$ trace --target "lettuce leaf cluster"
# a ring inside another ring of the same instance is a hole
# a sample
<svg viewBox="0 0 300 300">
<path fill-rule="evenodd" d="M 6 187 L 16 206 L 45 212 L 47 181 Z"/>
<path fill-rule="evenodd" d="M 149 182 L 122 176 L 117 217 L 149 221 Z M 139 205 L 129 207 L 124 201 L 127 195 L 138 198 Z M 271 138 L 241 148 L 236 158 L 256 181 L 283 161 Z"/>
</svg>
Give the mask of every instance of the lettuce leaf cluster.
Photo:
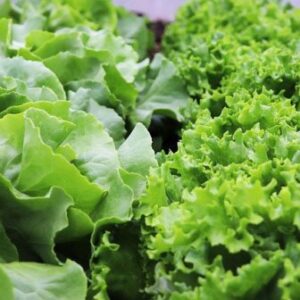
<svg viewBox="0 0 300 300">
<path fill-rule="evenodd" d="M 46 1 L 0 0 L 0 298 L 10 300 L 38 299 L 107 299 L 109 294 L 117 285 L 100 273 L 102 284 L 110 286 L 110 291 L 101 288 L 101 296 L 98 295 L 98 270 L 102 263 L 93 263 L 92 257 L 97 258 L 99 234 L 105 226 L 121 227 L 122 234 L 130 236 L 137 201 L 145 191 L 149 170 L 158 166 L 152 146 L 152 140 L 147 128 L 151 124 L 153 115 L 165 116 L 176 121 L 183 121 L 182 109 L 186 104 L 188 96 L 173 63 L 159 53 L 151 62 L 147 57 L 154 39 L 148 28 L 148 21 L 113 5 L 110 0 L 67 1 L 63 0 Z M 139 288 L 134 288 L 135 296 L 141 295 Z M 134 260 L 134 254 L 127 254 Z M 130 277 L 131 284 L 136 285 Z"/>
<path fill-rule="evenodd" d="M 240 71 L 245 73 L 247 67 L 254 77 L 253 69 L 257 69 L 258 78 L 248 78 L 251 84 L 256 80 L 258 85 L 263 86 L 263 80 L 278 80 L 275 84 L 284 79 L 293 81 L 290 77 L 297 68 L 294 59 L 290 56 L 297 55 L 299 48 L 299 10 L 278 1 L 261 0 L 257 1 L 222 1 L 213 1 L 209 3 L 200 1 L 189 1 L 189 4 L 183 7 L 178 14 L 177 21 L 169 26 L 164 38 L 163 44 L 165 52 L 178 66 L 181 74 L 185 81 L 191 95 L 197 99 L 207 92 L 218 90 L 229 84 L 222 81 L 233 81 L 230 74 L 238 76 Z M 231 84 L 243 87 L 248 79 L 241 76 Z M 282 73 L 286 71 L 286 78 L 280 78 L 280 74 L 276 73 L 280 68 Z M 262 53 L 266 57 L 261 57 Z"/>
<path fill-rule="evenodd" d="M 150 172 L 146 192 L 141 198 L 135 216 L 144 218 L 143 239 L 144 252 L 153 271 L 153 278 L 148 278 L 146 291 L 155 299 L 203 299 L 207 300 L 258 299 L 299 299 L 299 254 L 299 190 L 300 186 L 299 141 L 300 118 L 299 111 L 300 82 L 299 73 L 299 10 L 278 2 L 269 0 L 244 1 L 236 0 L 213 1 L 190 0 L 179 12 L 176 20 L 167 30 L 164 40 L 165 53 L 174 62 L 186 84 L 190 95 L 196 101 L 186 108 L 186 123 L 177 152 L 159 156 L 160 167 Z"/>
</svg>

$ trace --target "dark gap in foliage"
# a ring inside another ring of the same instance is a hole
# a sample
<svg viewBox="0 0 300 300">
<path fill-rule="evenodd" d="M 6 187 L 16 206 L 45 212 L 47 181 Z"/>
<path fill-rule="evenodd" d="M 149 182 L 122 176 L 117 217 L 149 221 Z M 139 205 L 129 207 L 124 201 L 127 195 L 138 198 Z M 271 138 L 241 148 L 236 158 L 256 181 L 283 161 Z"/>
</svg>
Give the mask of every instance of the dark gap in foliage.
<svg viewBox="0 0 300 300">
<path fill-rule="evenodd" d="M 125 132 L 126 132 L 124 136 L 125 141 L 126 140 L 134 128 L 133 124 L 132 124 L 131 120 L 128 119 L 130 118 L 126 118 L 125 121 Z"/>
<path fill-rule="evenodd" d="M 98 258 L 99 264 L 109 267 L 110 271 L 107 276 L 106 280 L 108 285 L 108 293 L 111 300 L 141 300 L 146 299 L 142 292 L 145 286 L 145 274 L 143 258 L 140 249 L 140 227 L 133 223 L 125 223 L 127 224 L 105 226 L 101 228 L 101 232 L 110 232 L 110 243 L 118 245 L 118 249 L 114 252 L 109 248 L 104 246 L 101 250 Z"/>
<path fill-rule="evenodd" d="M 183 283 L 188 286 L 192 288 L 197 288 L 195 287 L 199 286 L 199 274 L 192 272 L 187 274 L 180 271 L 177 271 L 173 276 L 173 278 L 172 278 L 174 282 Z"/>
<path fill-rule="evenodd" d="M 276 184 L 277 182 L 275 189 L 275 191 L 278 195 L 281 192 L 282 188 L 286 187 L 288 183 L 285 177 L 284 171 L 283 173 L 276 171 L 276 173 L 273 173 L 272 176 L 275 180 L 276 178 Z"/>
<path fill-rule="evenodd" d="M 262 177 L 261 175 L 260 178 L 259 178 L 262 185 L 262 186 L 266 186 L 271 183 L 271 182 L 273 178 L 272 174 L 268 172 L 264 172 Z"/>
<path fill-rule="evenodd" d="M 296 81 L 292 79 L 288 78 L 284 78 L 283 82 L 284 86 L 283 91 L 284 89 L 284 95 L 286 98 L 290 98 L 295 94 L 296 90 Z"/>
<path fill-rule="evenodd" d="M 179 170 L 174 168 L 170 168 L 169 170 L 171 175 L 178 177 L 182 176 L 181 175 L 179 172 Z"/>
<path fill-rule="evenodd" d="M 21 21 L 21 15 L 15 11 L 13 10 L 11 10 L 10 13 L 10 17 L 16 21 L 14 22 L 20 23 Z"/>
<path fill-rule="evenodd" d="M 283 94 L 286 98 L 290 98 L 295 94 L 296 90 L 296 83 L 295 79 L 287 77 L 283 77 L 279 79 L 274 79 L 271 77 L 267 77 L 266 79 L 265 77 L 264 83 L 265 87 L 270 90 L 273 90 L 275 94 L 279 94 L 279 93 L 283 92 Z"/>
<path fill-rule="evenodd" d="M 210 109 L 211 115 L 213 118 L 218 117 L 220 116 L 224 108 L 227 107 L 226 103 L 225 98 L 224 98 L 217 101 L 211 101 L 210 104 Z"/>
<path fill-rule="evenodd" d="M 206 166 L 203 166 L 199 167 L 191 167 L 189 171 L 190 171 L 190 177 L 189 179 L 192 184 L 193 180 L 195 182 L 190 186 L 197 185 L 203 187 L 210 178 L 210 171 L 208 167 Z M 191 189 L 193 189 L 192 187 Z"/>
<path fill-rule="evenodd" d="M 147 287 L 153 286 L 155 283 L 155 267 L 156 267 L 158 262 L 153 260 L 145 259 L 143 262 L 143 270 L 145 278 L 145 286 L 144 290 L 146 291 L 147 289 Z M 141 299 L 144 300 L 153 299 L 148 295 L 148 292 L 146 292 L 143 296 Z M 144 250 L 146 246 L 144 245 L 143 244 L 144 248 L 141 250 L 145 251 Z M 142 244 L 140 244 L 140 248 L 142 248 Z"/>
<path fill-rule="evenodd" d="M 267 158 L 268 156 L 269 160 L 272 160 L 273 159 L 275 155 L 275 151 L 274 148 L 269 148 L 267 151 Z"/>
<path fill-rule="evenodd" d="M 295 179 L 298 184 L 300 183 L 300 174 L 298 173 L 295 174 Z"/>
<path fill-rule="evenodd" d="M 15 245 L 18 250 L 19 259 L 20 261 L 31 262 L 33 261 L 41 263 L 43 262 L 43 259 L 37 254 L 33 251 L 27 239 L 24 235 L 20 233 L 16 230 L 7 226 L 6 229 L 6 233 L 9 238 L 14 245 Z M 12 219 L 16 218 L 17 219 L 20 217 L 16 215 L 15 217 L 11 216 Z M 5 225 L 5 222 L 2 223 Z"/>
<path fill-rule="evenodd" d="M 151 24 L 150 27 L 150 28 L 154 34 L 155 40 L 154 48 L 150 50 L 149 57 L 152 58 L 156 55 L 154 54 L 161 52 L 161 46 L 162 40 L 165 30 L 167 23 L 162 21 L 158 21 L 156 22 Z"/>
<path fill-rule="evenodd" d="M 259 293 L 257 293 L 254 297 L 254 299 L 265 300 L 277 300 L 281 299 L 281 291 L 277 288 L 278 280 L 281 276 L 281 269 L 264 287 L 263 286 Z"/>
<path fill-rule="evenodd" d="M 227 248 L 221 245 L 217 246 L 214 246 L 208 251 L 209 255 L 209 261 L 212 263 L 216 257 L 220 255 L 222 258 L 222 262 L 224 267 L 226 271 L 231 271 L 234 273 L 232 274 L 237 274 L 237 269 L 251 262 L 251 257 L 249 253 L 245 251 L 241 251 L 237 253 L 230 253 Z"/>
<path fill-rule="evenodd" d="M 217 136 L 220 138 L 222 138 L 222 136 L 226 133 L 230 133 L 228 134 L 233 135 L 236 131 L 236 130 L 240 128 L 240 127 L 235 124 L 230 120 L 228 120 L 226 124 L 224 124 L 221 128 L 221 132 L 220 130 L 221 134 Z"/>
<path fill-rule="evenodd" d="M 79 240 L 71 242 L 63 243 L 57 243 L 55 248 L 55 252 L 58 253 L 58 257 L 62 260 L 64 260 L 67 258 L 71 259 L 75 261 L 81 265 L 84 269 L 88 269 L 89 267 L 89 259 L 91 254 L 90 235 L 84 237 Z"/>
<path fill-rule="evenodd" d="M 191 99 L 195 102 L 199 104 L 202 98 L 201 96 L 197 95 L 193 96 L 191 96 Z"/>
<path fill-rule="evenodd" d="M 211 73 L 207 73 L 207 78 L 210 85 L 213 90 L 215 90 L 219 88 L 220 86 L 221 88 L 221 82 L 223 78 L 223 74 Z"/>
<path fill-rule="evenodd" d="M 276 239 L 280 248 L 280 249 L 285 250 L 286 248 L 286 241 L 287 243 L 286 239 L 286 236 L 283 234 L 278 234 L 277 237 L 277 239 Z"/>
<path fill-rule="evenodd" d="M 264 222 L 258 225 L 248 225 L 248 229 L 251 234 L 254 235 L 259 236 L 259 238 L 255 240 L 253 248 L 257 250 L 258 251 L 264 250 L 266 255 L 268 252 L 266 251 L 276 251 L 280 249 L 285 249 L 289 239 L 289 235 L 287 236 L 280 231 L 284 228 L 282 227 L 275 228 L 271 221 L 265 218 Z M 264 258 L 268 259 L 268 255 Z"/>
<path fill-rule="evenodd" d="M 173 151 L 173 152 L 177 151 L 178 147 L 178 143 L 180 139 L 179 133 L 181 129 L 181 124 L 177 121 L 165 116 L 157 115 L 153 115 L 149 129 L 149 131 L 153 140 L 153 148 L 156 153 L 162 150 L 166 152 Z"/>
</svg>

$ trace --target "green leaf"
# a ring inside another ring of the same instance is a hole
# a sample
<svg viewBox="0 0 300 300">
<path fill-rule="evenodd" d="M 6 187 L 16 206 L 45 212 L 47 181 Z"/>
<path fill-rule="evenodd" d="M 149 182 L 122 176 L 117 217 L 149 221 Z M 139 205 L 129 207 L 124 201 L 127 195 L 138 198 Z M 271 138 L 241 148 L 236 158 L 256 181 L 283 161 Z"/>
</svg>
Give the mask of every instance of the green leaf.
<svg viewBox="0 0 300 300">
<path fill-rule="evenodd" d="M 145 17 L 141 17 L 134 14 L 119 6 L 118 11 L 118 24 L 117 28 L 119 33 L 126 41 L 132 45 L 135 50 L 139 53 L 139 58 L 142 59 L 146 58 L 150 49 L 154 47 L 154 37 L 153 32 L 149 30 L 148 26 L 149 21 Z"/>
<path fill-rule="evenodd" d="M 9 19 L 2 18 L 1 20 L 0 18 L 0 56 L 6 56 L 8 51 L 8 48 L 10 44 L 11 40 L 11 31 L 12 21 Z M 0 6 L 1 8 L 1 4 Z"/>
<path fill-rule="evenodd" d="M 67 220 L 67 212 L 57 212 L 57 220 L 53 217 L 59 228 L 55 229 L 52 224 L 54 232 L 48 231 L 49 235 L 42 236 L 47 240 L 38 254 L 43 256 L 45 260 L 53 261 L 54 257 L 53 248 L 55 235 L 67 226 L 69 221 L 68 235 L 65 234 L 66 240 L 78 238 L 91 232 L 93 227 L 92 222 L 88 215 L 93 213 L 106 193 L 101 186 L 91 182 L 88 178 L 81 173 L 74 163 L 77 158 L 85 160 L 84 153 L 85 148 L 80 149 L 80 139 L 83 146 L 88 138 L 96 140 L 89 145 L 96 149 L 100 147 L 107 142 L 101 136 L 107 136 L 102 127 L 94 118 L 83 113 L 78 113 L 85 122 L 91 122 L 90 129 L 94 126 L 95 130 L 90 132 L 77 128 L 81 124 L 75 122 L 76 117 L 69 112 L 69 103 L 62 101 L 57 102 L 41 102 L 27 103 L 17 106 L 7 115 L 0 120 L 1 133 L 0 138 L 1 142 L 0 153 L 3 153 L 0 160 L 0 171 L 6 179 L 12 181 L 6 189 L 13 190 L 12 195 L 4 197 L 3 202 L 7 197 L 16 198 L 15 193 L 26 196 L 20 192 L 26 193 L 33 202 L 35 197 L 43 199 L 49 197 L 52 204 L 44 200 L 44 205 L 58 205 L 52 200 L 51 192 L 56 185 L 65 196 L 65 201 L 60 200 L 62 207 L 57 206 L 58 211 L 73 205 L 81 211 L 73 210 L 69 212 Z M 77 147 L 73 148 L 71 144 L 71 136 L 77 132 L 81 133 L 76 141 Z M 40 216 L 45 219 L 45 226 L 49 226 L 46 216 L 40 211 Z M 10 212 L 15 214 L 19 213 L 16 205 L 16 212 Z M 24 226 L 24 230 L 33 230 Z M 47 209 L 54 209 L 55 206 Z M 95 138 L 100 135 L 100 139 Z M 8 205 L 5 201 L 3 205 Z M 64 199 L 63 195 L 59 196 Z"/>
<path fill-rule="evenodd" d="M 149 78 L 146 87 L 138 98 L 136 109 L 131 117 L 134 123 L 141 122 L 147 126 L 150 124 L 152 115 L 155 114 L 165 115 L 181 122 L 183 118 L 181 113 L 181 109 L 186 106 L 188 100 L 188 96 L 180 78 L 177 74 L 177 70 L 171 61 L 159 54 L 154 59 L 150 67 L 148 76 Z"/>
<path fill-rule="evenodd" d="M 68 299 L 81 300 L 85 298 L 87 287 L 87 281 L 84 273 L 80 266 L 75 263 L 68 260 L 63 266 L 56 266 L 34 263 L 22 263 L 0 264 L 0 272 L 5 276 L 4 286 L 1 280 L 0 294 L 8 295 L 11 298 L 4 298 L 8 299 L 24 300 L 29 299 L 39 300 L 62 299 Z M 10 291 L 13 290 L 13 297 L 11 296 Z M 7 278 L 10 282 L 10 284 L 7 282 Z"/>
<path fill-rule="evenodd" d="M 9 278 L 1 268 L 0 269 L 0 280 L 1 284 L 0 291 L 0 298 L 10 300 L 15 300 L 14 298 L 13 291 L 13 287 Z"/>
<path fill-rule="evenodd" d="M 88 112 L 94 115 L 105 127 L 109 135 L 114 139 L 116 146 L 120 145 L 124 139 L 125 133 L 125 123 L 123 120 L 113 109 L 98 105 L 95 101 L 91 100 L 89 103 L 89 108 L 88 106 L 87 112 Z"/>
<path fill-rule="evenodd" d="M 124 183 L 129 187 L 130 187 L 133 192 L 135 200 L 136 199 L 140 199 L 140 198 L 145 191 L 146 189 L 146 184 L 145 177 L 141 175 L 136 173 L 132 173 L 127 171 L 123 169 L 120 169 L 120 175 Z"/>
<path fill-rule="evenodd" d="M 85 213 L 82 210 L 72 207 L 68 210 L 68 227 L 65 228 L 57 234 L 55 241 L 58 243 L 60 242 L 64 243 L 70 241 L 75 241 L 83 237 L 87 236 L 92 232 L 94 228 L 94 224 L 90 217 Z"/>
<path fill-rule="evenodd" d="M 115 9 L 111 0 L 88 0 L 86 1 L 82 0 L 76 1 L 78 0 L 61 0 L 61 2 L 69 5 L 73 8 L 80 11 L 85 13 L 86 17 L 96 22 L 102 27 L 114 29 L 116 26 L 117 21 L 117 17 Z"/>
<path fill-rule="evenodd" d="M 30 119 L 25 119 L 25 128 L 24 143 L 22 151 L 22 159 L 20 172 L 16 182 L 16 187 L 21 191 L 26 193 L 37 194 L 48 189 L 52 186 L 59 186 L 65 190 L 68 194 L 72 195 L 76 206 L 86 212 L 91 213 L 103 195 L 103 190 L 99 187 L 89 182 L 86 177 L 80 174 L 79 170 L 75 166 L 71 164 L 62 156 L 53 152 L 50 146 L 46 145 L 41 139 L 39 134 L 40 130 L 32 122 Z M 65 175 L 65 180 L 62 180 L 61 174 Z M 38 170 L 40 176 L 38 177 L 35 175 Z M 51 161 L 51 165 L 46 163 Z"/>
<path fill-rule="evenodd" d="M 2 115 L 5 115 L 7 110 L 8 110 L 15 106 L 21 105 L 30 101 L 30 99 L 25 96 L 13 91 L 8 91 L 5 89 L 0 88 L 0 111 Z"/>
<path fill-rule="evenodd" d="M 13 90 L 33 100 L 65 100 L 65 93 L 61 84 L 55 75 L 41 63 L 37 62 L 27 61 L 21 58 L 17 57 L 15 58 L 0 58 L 0 86 L 8 90 Z M 48 91 L 49 99 L 44 98 L 46 89 Z"/>
<path fill-rule="evenodd" d="M 50 263 L 56 263 L 57 259 L 54 250 L 54 240 L 57 233 L 68 225 L 67 214 L 67 210 L 72 204 L 72 199 L 60 189 L 53 187 L 45 196 L 32 197 L 25 195 L 13 188 L 7 180 L 0 176 L 0 206 L 2 212 L 0 216 L 3 226 L 9 229 L 8 235 L 16 246 L 19 252 L 20 258 L 25 258 L 29 255 L 35 255 Z"/>
<path fill-rule="evenodd" d="M 117 98 L 121 100 L 121 102 L 127 109 L 131 109 L 135 107 L 137 95 L 137 91 L 134 86 L 134 85 L 126 81 L 121 75 L 121 74 L 115 66 L 109 65 L 105 65 L 104 68 L 105 72 L 105 76 L 104 78 L 110 90 Z"/>
<path fill-rule="evenodd" d="M 19 260 L 18 259 L 18 252 L 16 248 L 12 243 L 6 234 L 5 230 L 2 224 L 0 222 L 0 242 L 1 240 L 0 249 L 0 263 L 7 262 L 7 263 L 15 261 Z"/>
<path fill-rule="evenodd" d="M 25 46 L 26 42 L 26 38 L 27 36 L 31 31 L 38 30 L 42 29 L 45 21 L 43 16 L 31 16 L 31 18 L 28 18 L 24 23 L 20 24 L 13 24 L 12 27 L 12 46 L 11 44 L 12 49 L 16 50 L 21 48 Z"/>
<path fill-rule="evenodd" d="M 126 140 L 120 147 L 118 151 L 121 165 L 123 168 L 130 172 L 136 173 L 145 176 L 147 176 L 151 167 L 157 166 L 154 152 L 151 146 L 152 144 L 152 140 L 150 135 L 146 128 L 142 124 L 138 123 Z"/>
<path fill-rule="evenodd" d="M 44 62 L 45 66 L 46 66 L 55 73 L 61 82 L 65 84 L 71 81 L 79 80 L 83 78 L 90 79 L 95 77 L 99 71 L 100 66 L 98 61 L 94 58 L 88 57 L 80 57 L 71 53 L 67 52 L 61 52 L 56 55 L 48 58 Z"/>
<path fill-rule="evenodd" d="M 4 17 L 8 17 L 9 15 L 10 10 L 11 6 L 11 4 L 10 0 L 1 0 L 0 3 L 0 18 Z"/>
<path fill-rule="evenodd" d="M 102 221 L 114 219 L 122 221 L 129 221 L 132 217 L 133 213 L 132 211 L 132 207 L 134 196 L 132 189 L 127 185 L 123 181 L 118 171 L 110 179 L 110 189 L 108 194 L 104 200 L 99 204 L 97 212 L 93 215 L 93 219 Z"/>
</svg>

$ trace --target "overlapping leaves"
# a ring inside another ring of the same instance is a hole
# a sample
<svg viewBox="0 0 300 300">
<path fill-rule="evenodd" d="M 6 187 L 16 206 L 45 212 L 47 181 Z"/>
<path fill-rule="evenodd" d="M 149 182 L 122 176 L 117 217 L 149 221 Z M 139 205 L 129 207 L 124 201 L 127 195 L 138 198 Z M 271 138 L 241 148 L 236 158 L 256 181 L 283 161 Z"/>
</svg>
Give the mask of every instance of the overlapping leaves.
<svg viewBox="0 0 300 300">
<path fill-rule="evenodd" d="M 146 255 L 154 265 L 154 276 L 149 280 L 147 292 L 157 299 L 297 299 L 299 265 L 297 261 L 299 254 L 299 114 L 298 110 L 299 92 L 298 18 L 299 10 L 271 1 L 256 1 L 246 2 L 237 0 L 215 1 L 193 0 L 181 9 L 175 22 L 168 28 L 164 43 L 165 51 L 178 67 L 192 97 L 201 103 L 189 105 L 185 115 L 191 120 L 184 129 L 177 153 L 160 156 L 160 168 L 151 172 L 146 193 L 140 200 L 137 215 L 145 216 L 144 241 Z"/>
</svg>

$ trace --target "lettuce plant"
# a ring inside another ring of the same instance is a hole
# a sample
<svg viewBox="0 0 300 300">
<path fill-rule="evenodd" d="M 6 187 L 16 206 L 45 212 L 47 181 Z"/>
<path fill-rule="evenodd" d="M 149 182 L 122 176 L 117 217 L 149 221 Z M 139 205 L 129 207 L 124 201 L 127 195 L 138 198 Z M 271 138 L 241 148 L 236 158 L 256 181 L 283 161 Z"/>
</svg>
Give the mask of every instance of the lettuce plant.
<svg viewBox="0 0 300 300">
<path fill-rule="evenodd" d="M 188 96 L 173 63 L 159 53 L 152 62 L 145 56 L 152 44 L 152 35 L 147 28 L 148 21 L 116 7 L 109 0 L 93 1 L 1 1 L 0 8 L 0 217 L 0 299 L 76 299 L 95 298 L 93 282 L 99 272 L 92 257 L 97 258 L 97 234 L 107 224 L 124 227 L 124 234 L 130 236 L 130 228 L 137 202 L 146 189 L 146 180 L 150 169 L 158 166 L 152 146 L 152 139 L 146 127 L 150 125 L 153 115 L 164 115 L 179 122 L 183 120 L 182 109 L 186 104 Z M 111 280 L 100 273 L 103 283 L 111 286 Z M 135 296 L 141 292 L 135 288 Z M 139 26 L 133 31 L 133 24 Z"/>
<path fill-rule="evenodd" d="M 153 275 L 146 280 L 146 292 L 155 299 L 225 299 L 297 299 L 299 294 L 299 187 L 299 113 L 298 109 L 299 91 L 299 57 L 298 53 L 299 37 L 299 11 L 275 1 L 254 1 L 248 2 L 236 0 L 212 1 L 191 0 L 179 11 L 177 19 L 167 30 L 164 41 L 165 52 L 178 68 L 192 98 L 196 101 L 188 106 L 186 112 L 186 123 L 177 152 L 159 156 L 160 168 L 152 170 L 148 178 L 147 191 L 140 199 L 136 212 L 136 218 L 144 218 L 142 246 L 144 258 Z"/>
</svg>

